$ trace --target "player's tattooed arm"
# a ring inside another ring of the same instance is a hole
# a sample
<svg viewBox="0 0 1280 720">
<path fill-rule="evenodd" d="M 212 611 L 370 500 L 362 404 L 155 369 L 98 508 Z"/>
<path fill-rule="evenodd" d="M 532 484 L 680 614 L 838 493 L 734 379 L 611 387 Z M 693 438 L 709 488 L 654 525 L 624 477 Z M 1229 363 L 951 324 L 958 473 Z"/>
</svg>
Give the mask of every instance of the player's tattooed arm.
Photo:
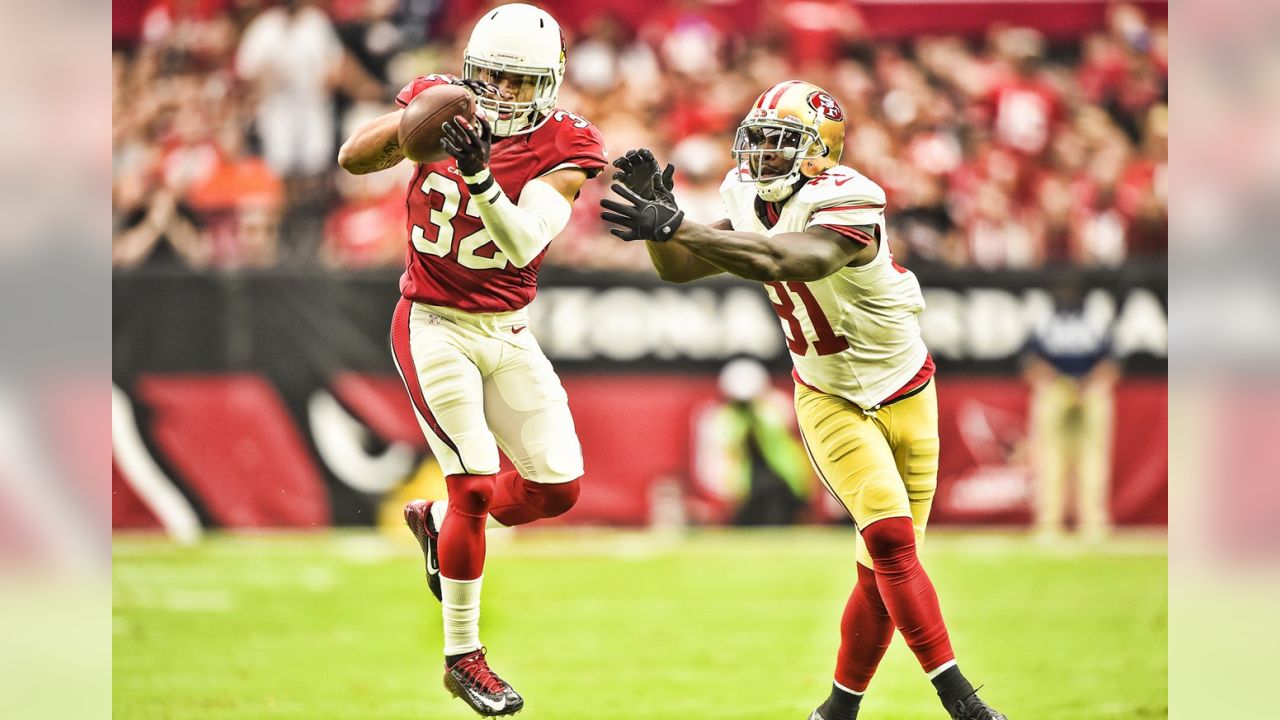
<svg viewBox="0 0 1280 720">
<path fill-rule="evenodd" d="M 372 159 L 369 163 L 370 172 L 383 170 L 394 166 L 404 159 L 404 155 L 400 147 L 398 139 L 393 137 L 385 142 L 382 147 Z"/>
<path fill-rule="evenodd" d="M 382 170 L 395 166 L 405 158 L 399 144 L 398 133 L 401 111 L 397 110 L 374 119 L 360 126 L 342 146 L 338 156 L 339 166 L 353 174 L 365 174 Z"/>
<path fill-rule="evenodd" d="M 784 233 L 770 237 L 755 233 L 728 231 L 687 221 L 681 225 L 670 242 L 686 249 L 698 257 L 737 276 L 762 282 L 791 280 L 812 281 L 827 277 L 846 265 L 857 264 L 858 256 L 865 253 L 866 247 L 828 228 L 815 227 L 803 232 Z"/>
</svg>

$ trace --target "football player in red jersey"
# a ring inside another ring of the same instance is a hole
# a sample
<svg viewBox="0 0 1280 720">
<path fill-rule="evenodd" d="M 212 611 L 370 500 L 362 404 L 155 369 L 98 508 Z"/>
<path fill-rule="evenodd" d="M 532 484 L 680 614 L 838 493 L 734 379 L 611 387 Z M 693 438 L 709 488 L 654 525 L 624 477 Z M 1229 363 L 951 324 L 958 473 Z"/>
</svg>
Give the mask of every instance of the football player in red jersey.
<svg viewBox="0 0 1280 720">
<path fill-rule="evenodd" d="M 524 4 L 506 4 L 489 11 L 475 26 L 464 54 L 463 78 L 435 74 L 415 79 L 395 99 L 402 108 L 426 88 L 442 83 L 463 84 L 477 93 L 477 118 L 455 117 L 446 127 L 443 143 L 448 159 L 418 165 L 407 192 L 408 249 L 391 334 L 393 355 L 425 435 L 446 476 L 448 502 L 414 501 L 405 507 L 406 521 L 425 552 L 428 584 L 444 608 L 445 686 L 483 716 L 508 715 L 523 708 L 523 698 L 489 668 L 477 633 L 487 521 L 512 526 L 562 514 L 576 503 L 584 463 L 564 389 L 528 326 L 527 304 L 534 298 L 538 270 L 549 242 L 565 227 L 582 184 L 608 163 L 600 132 L 580 116 L 555 107 L 565 68 L 565 44 L 558 24 L 546 11 Z M 339 163 L 353 174 L 389 168 L 403 159 L 397 137 L 399 109 L 359 128 L 340 150 Z M 513 461 L 516 471 L 499 474 L 498 447 Z"/>
</svg>

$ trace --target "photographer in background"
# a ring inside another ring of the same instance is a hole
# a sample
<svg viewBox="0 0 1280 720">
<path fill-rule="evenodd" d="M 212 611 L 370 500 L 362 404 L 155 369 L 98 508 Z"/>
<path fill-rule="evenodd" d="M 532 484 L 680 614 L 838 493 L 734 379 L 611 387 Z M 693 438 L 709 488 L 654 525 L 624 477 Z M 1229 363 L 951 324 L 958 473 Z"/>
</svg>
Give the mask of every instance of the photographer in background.
<svg viewBox="0 0 1280 720">
<path fill-rule="evenodd" d="M 811 473 L 806 455 L 794 433 L 794 421 L 788 398 L 770 386 L 767 370 L 757 361 L 745 357 L 728 362 L 721 370 L 718 383 L 723 398 L 696 412 L 694 420 L 695 473 L 698 497 L 709 498 L 717 508 L 715 522 L 727 521 L 739 526 L 788 525 L 798 522 L 809 497 Z"/>
</svg>

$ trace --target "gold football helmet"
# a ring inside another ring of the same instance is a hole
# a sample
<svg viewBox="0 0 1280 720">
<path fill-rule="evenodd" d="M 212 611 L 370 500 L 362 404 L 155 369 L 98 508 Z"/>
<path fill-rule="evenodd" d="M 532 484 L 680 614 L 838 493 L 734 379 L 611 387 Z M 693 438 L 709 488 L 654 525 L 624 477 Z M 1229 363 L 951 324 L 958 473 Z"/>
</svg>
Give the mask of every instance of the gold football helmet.
<svg viewBox="0 0 1280 720">
<path fill-rule="evenodd" d="M 845 129 L 843 111 L 834 98 L 820 87 L 804 81 L 792 80 L 776 84 L 759 97 L 738 128 L 732 154 L 739 165 L 739 181 L 755 183 L 757 192 L 762 199 L 773 202 L 781 201 L 790 195 L 799 177 L 816 177 L 839 162 L 843 149 Z"/>
</svg>

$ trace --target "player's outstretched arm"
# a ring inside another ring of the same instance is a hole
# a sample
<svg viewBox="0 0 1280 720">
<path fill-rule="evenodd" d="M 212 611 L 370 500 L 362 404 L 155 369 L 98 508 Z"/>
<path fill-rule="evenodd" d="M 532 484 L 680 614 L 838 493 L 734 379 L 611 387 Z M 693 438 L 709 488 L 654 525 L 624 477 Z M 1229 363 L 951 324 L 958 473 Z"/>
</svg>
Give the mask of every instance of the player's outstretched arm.
<svg viewBox="0 0 1280 720">
<path fill-rule="evenodd" d="M 683 222 L 669 242 L 687 250 L 694 255 L 737 276 L 762 282 L 791 280 L 812 281 L 827 277 L 848 264 L 860 265 L 869 260 L 860 256 L 875 252 L 874 246 L 860 245 L 830 229 L 817 226 L 803 232 L 779 234 L 771 237 L 755 233 L 730 231 L 690 222 Z"/>
<path fill-rule="evenodd" d="M 653 265 L 660 279 L 675 283 L 684 283 L 721 273 L 725 270 L 697 256 L 678 244 L 667 242 L 646 241 L 646 246 Z M 731 224 L 728 219 L 723 219 L 710 227 L 722 230 L 731 230 Z"/>
<path fill-rule="evenodd" d="M 343 144 L 339 151 L 338 162 L 341 167 L 352 174 L 361 175 L 383 170 L 397 165 L 404 157 L 399 144 L 398 130 L 402 111 L 397 110 L 367 122 L 360 126 Z"/>
<path fill-rule="evenodd" d="M 802 232 L 781 234 L 771 237 L 755 233 L 731 231 L 721 223 L 715 226 L 686 222 L 672 192 L 671 167 L 662 172 L 652 172 L 648 186 L 632 175 L 641 177 L 657 167 L 646 150 L 635 151 L 635 168 L 624 162 L 615 162 L 623 172 L 613 176 L 620 181 L 611 187 L 623 202 L 607 198 L 601 200 L 602 220 L 616 226 L 610 232 L 625 241 L 646 240 L 653 260 L 661 276 L 677 281 L 695 278 L 716 268 L 747 279 L 762 281 L 794 280 L 809 281 L 826 277 L 847 265 L 863 265 L 875 257 L 877 243 L 863 244 L 827 227 L 816 226 Z M 654 247 L 664 244 L 672 244 L 686 253 Z M 704 262 L 696 263 L 686 256 L 691 255 Z"/>
<path fill-rule="evenodd" d="M 664 202 L 674 209 L 676 204 L 673 191 L 675 166 L 668 164 L 663 170 L 649 148 L 638 148 L 629 151 L 612 162 L 618 171 L 611 177 L 644 200 Z M 724 272 L 723 270 L 675 245 L 646 239 L 646 247 L 659 278 L 668 282 L 683 283 Z M 602 203 L 603 210 L 602 219 L 623 226 L 612 231 L 614 235 L 628 241 L 641 238 L 638 233 L 633 232 L 634 219 L 610 209 L 610 202 Z M 722 229 L 731 229 L 731 224 L 727 218 L 714 225 Z"/>
</svg>

